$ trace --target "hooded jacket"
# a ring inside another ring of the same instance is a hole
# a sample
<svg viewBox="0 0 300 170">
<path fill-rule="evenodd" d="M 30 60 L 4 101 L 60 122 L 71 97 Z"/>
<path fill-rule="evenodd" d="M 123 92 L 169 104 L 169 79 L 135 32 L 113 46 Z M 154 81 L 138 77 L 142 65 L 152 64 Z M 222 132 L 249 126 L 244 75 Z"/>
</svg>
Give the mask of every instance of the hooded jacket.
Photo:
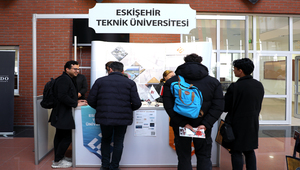
<svg viewBox="0 0 300 170">
<path fill-rule="evenodd" d="M 200 125 L 204 125 L 206 128 L 205 135 L 206 133 L 206 139 L 208 143 L 212 143 L 211 134 L 211 130 L 214 124 L 219 118 L 223 111 L 224 105 L 224 101 L 223 94 L 220 82 L 215 78 L 208 75 L 208 71 L 207 67 L 199 63 L 195 62 L 188 62 L 181 65 L 176 69 L 175 74 L 183 77 L 187 83 L 192 84 L 198 88 L 202 93 L 203 99 L 203 103 L 201 109 L 204 113 L 204 115 L 195 119 L 185 117 L 177 113 L 173 109 L 175 99 L 170 90 L 171 83 L 179 80 L 177 75 L 170 79 L 164 84 L 164 88 L 163 99 L 164 107 L 170 118 L 170 125 L 174 128 L 183 127 L 187 124 L 189 124 L 193 127 L 197 127 Z"/>
<path fill-rule="evenodd" d="M 91 89 L 89 95 L 87 99 L 89 105 L 96 110 L 95 120 L 97 124 L 117 126 L 118 125 L 131 125 L 133 120 L 133 111 L 139 109 L 141 105 L 141 101 L 138 94 L 137 89 L 135 82 L 131 80 L 126 77 L 120 72 L 111 72 L 108 76 L 102 77 L 96 80 Z"/>
</svg>

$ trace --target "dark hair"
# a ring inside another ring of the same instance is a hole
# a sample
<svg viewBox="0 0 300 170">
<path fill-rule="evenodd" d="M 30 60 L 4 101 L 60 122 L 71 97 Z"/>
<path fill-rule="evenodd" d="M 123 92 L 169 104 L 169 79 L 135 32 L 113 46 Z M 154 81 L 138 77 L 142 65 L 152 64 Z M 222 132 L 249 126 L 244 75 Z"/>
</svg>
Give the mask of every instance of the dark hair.
<svg viewBox="0 0 300 170">
<path fill-rule="evenodd" d="M 201 63 L 202 61 L 202 57 L 197 55 L 198 54 L 193 53 L 191 54 L 190 54 L 184 57 L 184 61 L 187 62 L 196 62 Z"/>
<path fill-rule="evenodd" d="M 233 66 L 237 68 L 242 70 L 243 71 L 245 75 L 249 75 L 253 72 L 254 68 L 254 64 L 253 64 L 252 60 L 251 60 L 248 58 L 241 58 L 243 59 L 238 59 L 233 61 Z"/>
<path fill-rule="evenodd" d="M 123 67 L 124 67 L 122 63 L 120 62 L 114 61 L 116 62 L 112 62 L 108 67 L 112 69 L 114 71 L 119 72 L 123 72 Z"/>
<path fill-rule="evenodd" d="M 67 62 L 66 63 L 64 66 L 64 71 L 66 71 L 66 68 L 71 69 L 73 65 L 79 65 L 77 61 L 71 60 Z"/>
<path fill-rule="evenodd" d="M 110 64 L 114 62 L 115 61 L 110 61 L 105 64 L 105 68 L 108 72 L 109 70 L 109 68 Z"/>
</svg>

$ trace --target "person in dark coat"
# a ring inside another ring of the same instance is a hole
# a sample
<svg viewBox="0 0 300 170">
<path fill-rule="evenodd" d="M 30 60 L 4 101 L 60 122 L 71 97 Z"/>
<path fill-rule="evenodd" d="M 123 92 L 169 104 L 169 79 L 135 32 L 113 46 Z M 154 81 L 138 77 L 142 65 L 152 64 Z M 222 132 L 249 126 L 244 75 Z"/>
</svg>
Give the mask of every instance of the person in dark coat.
<svg viewBox="0 0 300 170">
<path fill-rule="evenodd" d="M 127 126 L 132 124 L 133 120 L 133 111 L 139 109 L 141 106 L 141 101 L 138 94 L 137 89 L 135 82 L 127 78 L 122 74 L 123 70 L 123 64 L 119 62 L 112 62 L 109 66 L 109 75 L 97 79 L 93 85 L 88 96 L 87 100 L 90 106 L 96 110 L 95 120 L 98 125 L 99 123 L 102 132 L 101 151 L 102 159 L 102 163 L 101 170 L 117 170 L 121 159 L 123 148 L 123 144 Z M 113 149 L 112 160 L 111 158 L 110 149 L 110 145 L 112 138 L 114 143 Z"/>
<path fill-rule="evenodd" d="M 54 161 L 51 168 L 67 168 L 72 166 L 71 162 L 67 161 L 64 156 L 69 146 L 72 141 L 72 129 L 75 129 L 75 125 L 74 120 L 72 114 L 72 108 L 75 108 L 79 106 L 87 105 L 86 100 L 78 100 L 76 87 L 75 82 L 73 78 L 77 76 L 79 68 L 78 62 L 74 61 L 68 61 L 64 67 L 64 71 L 61 76 L 56 79 L 54 86 L 54 94 L 58 102 L 56 106 L 52 109 L 51 114 L 49 121 L 56 129 L 54 140 Z"/>
<path fill-rule="evenodd" d="M 187 83 L 193 84 L 195 86 L 202 92 L 203 100 L 203 104 L 201 108 L 201 113 L 199 117 L 195 119 L 185 117 L 177 113 L 173 109 L 175 99 L 170 90 L 171 83 L 179 80 L 177 75 L 171 78 L 164 84 L 163 101 L 164 107 L 166 111 L 170 118 L 170 125 L 173 129 L 175 138 L 174 140 L 176 151 L 178 158 L 178 170 L 192 170 L 191 159 L 191 142 L 193 141 L 195 149 L 195 154 L 197 158 L 197 170 L 212 170 L 211 154 L 212 144 L 211 131 L 214 124 L 219 118 L 223 111 L 224 105 L 224 101 L 222 89 L 220 82 L 215 78 L 208 75 L 208 71 L 207 67 L 201 64 L 203 58 L 195 54 L 189 54 L 184 59 L 185 63 L 177 67 L 175 74 L 183 77 Z M 196 131 L 192 128 L 204 129 L 206 137 L 205 139 L 199 138 L 179 137 L 179 127 L 183 127 Z"/>
<path fill-rule="evenodd" d="M 85 98 L 85 93 L 86 93 L 88 89 L 88 85 L 86 77 L 82 74 L 78 74 L 76 77 L 77 88 L 78 92 L 78 99 L 80 100 L 84 100 Z"/>
<path fill-rule="evenodd" d="M 229 86 L 225 95 L 225 107 L 224 111 L 228 113 L 224 121 L 231 124 L 235 137 L 234 141 L 230 143 L 223 143 L 224 146 L 230 149 L 232 165 L 233 170 L 242 170 L 243 168 L 244 160 L 242 155 L 244 154 L 246 162 L 246 170 L 256 170 L 256 158 L 254 150 L 258 148 L 259 115 L 264 95 L 264 89 L 263 84 L 256 80 L 250 75 L 254 69 L 254 65 L 252 61 L 246 57 L 242 59 L 238 59 L 233 62 L 235 76 L 240 78 L 234 83 Z"/>
</svg>

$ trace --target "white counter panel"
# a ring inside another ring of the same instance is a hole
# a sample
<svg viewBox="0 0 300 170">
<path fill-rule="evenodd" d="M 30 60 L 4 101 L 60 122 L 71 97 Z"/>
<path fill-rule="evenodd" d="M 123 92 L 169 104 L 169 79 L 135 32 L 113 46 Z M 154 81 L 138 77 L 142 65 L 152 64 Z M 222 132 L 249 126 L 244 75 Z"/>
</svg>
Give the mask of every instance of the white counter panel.
<svg viewBox="0 0 300 170">
<path fill-rule="evenodd" d="M 134 167 L 135 166 L 177 166 L 177 157 L 176 153 L 169 145 L 169 118 L 165 110 L 161 107 L 143 107 L 139 110 L 156 110 L 156 136 L 134 136 L 134 122 L 132 125 L 128 126 L 124 142 L 124 148 L 120 166 Z M 73 142 L 73 162 L 76 167 L 86 167 L 101 166 L 101 160 L 95 155 L 85 148 L 83 144 L 82 134 L 81 117 L 81 109 L 76 107 L 74 117 L 76 126 L 76 130 L 74 131 Z M 212 162 L 215 167 L 219 164 L 218 159 L 219 155 L 217 146 L 214 141 L 212 152 Z M 215 136 L 217 128 L 216 124 L 213 129 L 212 135 Z M 196 166 L 196 159 L 194 155 L 192 158 L 192 164 Z"/>
</svg>

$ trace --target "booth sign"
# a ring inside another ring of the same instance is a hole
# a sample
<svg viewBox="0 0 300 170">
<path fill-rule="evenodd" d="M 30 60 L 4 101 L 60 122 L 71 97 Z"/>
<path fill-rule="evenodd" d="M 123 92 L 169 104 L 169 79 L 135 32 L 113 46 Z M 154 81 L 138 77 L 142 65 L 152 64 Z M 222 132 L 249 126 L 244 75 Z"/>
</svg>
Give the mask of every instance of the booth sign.
<svg viewBox="0 0 300 170">
<path fill-rule="evenodd" d="M 188 34 L 192 29 L 196 28 L 196 11 L 190 8 L 189 4 L 155 4 L 147 3 L 149 4 L 141 3 L 97 3 L 94 8 L 89 10 L 89 27 L 93 28 L 96 33 L 143 33 L 166 34 Z"/>
</svg>

